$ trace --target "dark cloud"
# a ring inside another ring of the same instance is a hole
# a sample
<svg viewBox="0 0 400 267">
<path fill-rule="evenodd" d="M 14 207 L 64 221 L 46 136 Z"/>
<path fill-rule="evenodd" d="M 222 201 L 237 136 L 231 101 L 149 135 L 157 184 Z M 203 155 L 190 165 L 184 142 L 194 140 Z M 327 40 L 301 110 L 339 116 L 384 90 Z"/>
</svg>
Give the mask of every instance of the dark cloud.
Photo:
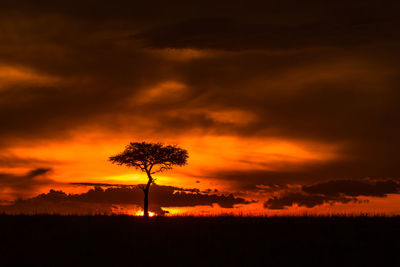
<svg viewBox="0 0 400 267">
<path fill-rule="evenodd" d="M 400 193 L 400 184 L 398 181 L 388 180 L 379 181 L 367 180 L 336 180 L 334 181 L 329 181 L 307 186 L 303 186 L 302 189 L 305 192 L 311 194 L 322 194 L 328 196 L 336 196 L 340 195 L 353 196 L 355 197 L 360 196 L 367 196 L 384 197 L 388 194 Z"/>
<path fill-rule="evenodd" d="M 100 183 L 95 183 L 81 182 L 78 182 L 74 183 L 70 183 L 71 185 L 82 186 L 86 186 L 103 187 L 136 187 L 136 185 L 132 185 L 118 184 Z"/>
<path fill-rule="evenodd" d="M 47 210 L 47 213 L 62 213 L 60 214 L 73 213 L 83 214 L 92 213 L 112 213 L 112 208 L 127 205 L 133 205 L 142 206 L 143 200 L 143 191 L 138 187 L 114 187 L 106 184 L 107 189 L 102 189 L 99 185 L 85 193 L 79 194 L 66 194 L 61 191 L 50 190 L 48 194 L 42 194 L 30 199 L 16 201 L 13 205 L 3 207 L 3 212 L 20 213 Z M 200 205 L 208 205 L 217 204 L 224 208 L 232 208 L 238 204 L 248 204 L 251 203 L 242 198 L 235 197 L 231 194 L 227 196 L 214 194 L 199 193 L 198 190 L 177 188 L 177 187 L 153 185 L 150 191 L 150 210 L 155 211 L 160 214 L 163 214 L 162 207 L 184 207 Z M 78 208 L 82 206 L 82 209 Z"/>
<path fill-rule="evenodd" d="M 375 14 L 358 14 L 360 16 L 344 17 L 348 14 L 341 14 L 334 18 L 330 16 L 323 18 L 315 16 L 312 20 L 296 21 L 273 19 L 267 15 L 263 20 L 255 19 L 257 22 L 248 22 L 248 17 L 240 21 L 236 18 L 199 18 L 182 21 L 175 24 L 166 25 L 135 35 L 134 38 L 144 40 L 146 46 L 154 48 L 185 48 L 208 49 L 237 50 L 260 49 L 275 50 L 331 46 L 341 46 L 357 45 L 385 40 L 400 40 L 392 29 L 400 24 L 400 19 L 393 13 L 385 17 Z"/>
<path fill-rule="evenodd" d="M 27 177 L 29 177 L 34 178 L 38 176 L 43 175 L 51 171 L 51 169 L 49 168 L 38 168 L 33 170 L 32 170 L 28 172 Z"/>
<path fill-rule="evenodd" d="M 23 197 L 30 196 L 43 186 L 56 184 L 56 182 L 45 176 L 52 170 L 49 168 L 38 168 L 30 171 L 24 175 L 18 175 L 7 173 L 0 173 L 0 189 L 3 194 L 3 200 L 5 196 L 10 197 L 14 199 L 18 197 Z"/>
<path fill-rule="evenodd" d="M 241 198 L 236 198 L 232 195 L 224 196 L 225 195 L 207 194 L 202 194 L 197 190 L 189 189 L 185 189 L 169 186 L 153 185 L 150 191 L 151 205 L 162 207 L 183 206 L 208 205 L 215 203 L 225 208 L 231 208 L 236 204 L 248 204 L 248 202 Z M 127 187 L 112 187 L 105 190 L 101 189 L 101 187 L 96 187 L 95 190 L 90 190 L 86 193 L 79 195 L 75 195 L 70 198 L 73 199 L 85 202 L 93 202 L 115 204 L 134 204 L 141 205 L 143 201 L 143 191 L 138 187 L 131 188 Z"/>
<path fill-rule="evenodd" d="M 314 195 L 306 194 L 299 192 L 291 192 L 279 197 L 274 197 L 264 202 L 264 207 L 268 209 L 283 209 L 292 206 L 296 204 L 300 207 L 305 207 L 310 208 L 327 203 L 333 204 L 336 203 L 343 203 L 356 202 L 357 200 L 356 198 L 342 197 L 328 197 L 321 195 Z"/>
<path fill-rule="evenodd" d="M 304 185 L 299 189 L 290 191 L 290 189 L 286 189 L 278 188 L 281 190 L 280 194 L 269 199 L 264 203 L 264 207 L 268 209 L 281 209 L 292 206 L 295 204 L 309 208 L 326 203 L 333 204 L 338 203 L 361 202 L 357 197 L 361 196 L 380 197 L 387 197 L 387 194 L 400 194 L 400 184 L 398 181 L 390 180 L 365 180 L 339 180 L 327 181 L 311 185 Z"/>
</svg>

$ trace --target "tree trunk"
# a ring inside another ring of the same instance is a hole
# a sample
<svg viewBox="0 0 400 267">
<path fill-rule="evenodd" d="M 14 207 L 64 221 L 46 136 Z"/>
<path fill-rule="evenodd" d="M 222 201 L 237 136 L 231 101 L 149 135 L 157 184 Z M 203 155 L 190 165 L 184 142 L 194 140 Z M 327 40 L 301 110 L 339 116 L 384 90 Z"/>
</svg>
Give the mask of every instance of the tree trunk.
<svg viewBox="0 0 400 267">
<path fill-rule="evenodd" d="M 149 179 L 147 184 L 143 191 L 144 191 L 144 215 L 143 213 L 144 218 L 148 218 L 149 217 L 148 202 L 148 197 L 150 186 L 152 182 L 152 178 L 149 174 Z"/>
<path fill-rule="evenodd" d="M 149 187 L 146 187 L 145 191 L 144 189 L 144 215 L 143 213 L 144 218 L 148 218 L 149 217 L 148 208 L 148 197 Z"/>
</svg>

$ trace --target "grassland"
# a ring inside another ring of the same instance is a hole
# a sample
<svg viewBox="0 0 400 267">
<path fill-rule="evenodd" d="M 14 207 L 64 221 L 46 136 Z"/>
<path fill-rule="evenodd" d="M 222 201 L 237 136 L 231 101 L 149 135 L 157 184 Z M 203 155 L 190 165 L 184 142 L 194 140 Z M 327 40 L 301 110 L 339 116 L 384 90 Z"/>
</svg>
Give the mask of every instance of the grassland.
<svg viewBox="0 0 400 267">
<path fill-rule="evenodd" d="M 151 218 L 147 221 L 142 218 L 127 216 L 61 216 L 53 215 L 19 216 L 0 215 L 0 264 L 39 264 L 80 266 L 97 265 L 120 266 L 275 266 L 400 266 L 400 217 L 282 217 L 260 218 L 236 217 L 159 217 Z"/>
</svg>

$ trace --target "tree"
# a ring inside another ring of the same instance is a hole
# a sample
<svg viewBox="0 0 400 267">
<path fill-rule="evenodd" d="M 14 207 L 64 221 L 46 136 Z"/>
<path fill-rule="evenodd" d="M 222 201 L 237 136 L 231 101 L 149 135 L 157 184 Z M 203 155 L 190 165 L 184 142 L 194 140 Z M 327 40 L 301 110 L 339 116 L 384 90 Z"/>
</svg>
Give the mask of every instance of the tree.
<svg viewBox="0 0 400 267">
<path fill-rule="evenodd" d="M 147 184 L 140 186 L 144 193 L 144 217 L 148 219 L 148 196 L 150 187 L 156 180 L 152 175 L 163 171 L 172 169 L 175 166 L 183 166 L 187 164 L 188 152 L 184 149 L 170 145 L 164 145 L 161 143 L 131 142 L 122 153 L 109 157 L 110 162 L 120 165 L 124 165 L 138 169 L 147 174 L 148 180 Z"/>
</svg>

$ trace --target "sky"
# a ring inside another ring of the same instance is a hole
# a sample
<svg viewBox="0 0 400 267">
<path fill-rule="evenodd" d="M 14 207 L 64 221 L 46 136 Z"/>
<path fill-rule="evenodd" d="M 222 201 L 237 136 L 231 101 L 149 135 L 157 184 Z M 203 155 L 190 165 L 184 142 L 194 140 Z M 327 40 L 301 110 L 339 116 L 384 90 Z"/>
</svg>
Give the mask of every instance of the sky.
<svg viewBox="0 0 400 267">
<path fill-rule="evenodd" d="M 135 213 L 141 206 L 140 192 L 128 185 L 145 184 L 147 178 L 135 169 L 111 164 L 107 158 L 122 151 L 129 142 L 159 142 L 176 145 L 189 151 L 188 165 L 158 175 L 155 189 L 150 192 L 150 204 L 154 198 L 153 209 L 156 213 L 183 214 L 238 214 L 245 215 L 355 213 L 400 214 L 399 123 L 400 84 L 399 19 L 397 1 L 241 1 L 141 1 L 35 1 L 5 0 L 0 2 L 0 202 L 2 209 L 11 212 L 39 210 L 62 212 L 108 212 Z"/>
</svg>

